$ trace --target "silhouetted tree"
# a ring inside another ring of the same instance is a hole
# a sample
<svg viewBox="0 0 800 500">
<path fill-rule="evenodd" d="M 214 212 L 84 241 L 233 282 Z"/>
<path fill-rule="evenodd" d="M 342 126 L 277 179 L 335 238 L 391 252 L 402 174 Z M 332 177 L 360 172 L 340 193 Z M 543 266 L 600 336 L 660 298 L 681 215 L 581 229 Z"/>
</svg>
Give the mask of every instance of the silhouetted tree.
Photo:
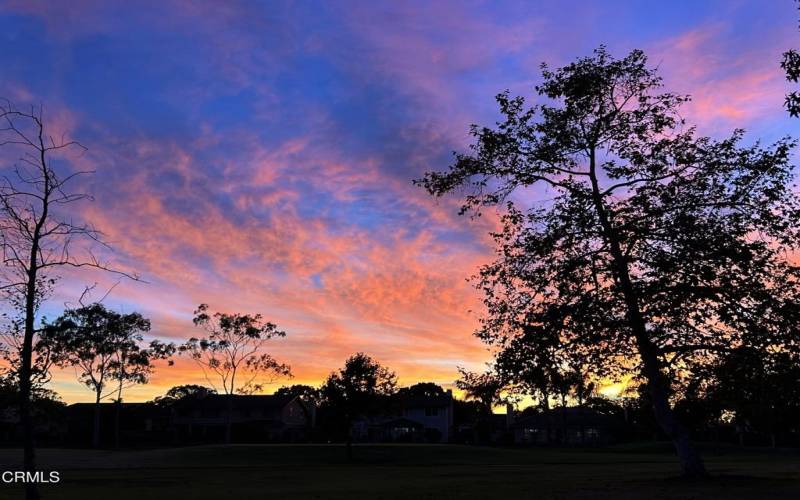
<svg viewBox="0 0 800 500">
<path fill-rule="evenodd" d="M 161 342 L 156 340 L 150 342 L 148 348 L 143 348 L 140 343 L 143 339 L 142 335 L 136 331 L 132 321 L 127 321 L 126 316 L 131 318 L 135 321 L 138 313 L 122 316 L 123 323 L 127 322 L 129 326 L 128 332 L 124 334 L 125 340 L 120 342 L 112 363 L 112 377 L 117 383 L 115 405 L 114 442 L 117 449 L 120 444 L 120 419 L 123 401 L 122 394 L 124 389 L 133 385 L 147 383 L 154 369 L 154 360 L 168 360 L 169 365 L 173 364 L 171 357 L 176 351 L 174 344 Z M 149 320 L 144 320 L 148 329 L 139 331 L 149 331 Z"/>
<path fill-rule="evenodd" d="M 306 418 L 308 434 L 312 435 L 315 429 L 316 423 L 316 409 L 320 402 L 321 398 L 320 390 L 311 386 L 302 384 L 294 384 L 294 385 L 282 387 L 275 391 L 274 396 L 293 398 L 299 398 L 301 404 L 300 406 Z"/>
<path fill-rule="evenodd" d="M 479 402 L 480 412 L 476 415 L 473 423 L 474 435 L 474 440 L 478 442 L 485 442 L 491 439 L 493 407 L 504 402 L 502 393 L 506 387 L 506 381 L 492 370 L 482 373 L 475 373 L 459 367 L 460 378 L 454 382 L 456 387 L 464 392 L 465 398 Z"/>
<path fill-rule="evenodd" d="M 39 386 L 32 393 L 31 406 L 32 418 L 36 425 L 63 423 L 65 417 L 65 411 L 66 405 L 55 391 Z M 19 414 L 19 406 L 20 390 L 18 380 L 12 376 L 0 376 L 0 414 L 4 414 L 8 418 Z"/>
<path fill-rule="evenodd" d="M 20 385 L 20 356 L 22 349 L 24 338 L 23 332 L 24 324 L 20 317 L 4 314 L 2 318 L 6 319 L 0 331 L 0 358 L 3 362 L 3 367 L 0 369 L 0 373 L 4 380 Z M 30 375 L 31 397 L 35 398 L 36 392 L 47 391 L 46 385 L 51 379 L 51 369 L 53 362 L 49 348 L 41 339 L 36 338 L 34 344 Z"/>
<path fill-rule="evenodd" d="M 99 303 L 95 303 L 75 309 L 68 310 L 53 322 L 45 325 L 41 333 L 42 339 L 48 344 L 55 362 L 61 366 L 71 366 L 77 369 L 78 379 L 95 393 L 95 404 L 92 445 L 98 448 L 100 441 L 100 408 L 101 400 L 116 393 L 118 403 L 117 412 L 121 403 L 123 389 L 132 385 L 146 383 L 154 368 L 152 361 L 169 357 L 174 350 L 174 346 L 154 341 L 147 348 L 142 347 L 143 333 L 150 331 L 150 321 L 138 313 L 122 314 L 109 310 Z"/>
<path fill-rule="evenodd" d="M 758 431 L 769 437 L 772 447 L 776 446 L 778 434 L 796 428 L 798 413 L 800 406 L 800 358 L 795 354 L 783 351 L 773 352 L 766 354 L 747 347 L 741 347 L 732 351 L 722 358 L 710 369 L 711 377 L 706 392 L 708 403 L 713 406 L 719 418 L 723 412 L 732 412 L 733 422 L 742 432 L 747 429 Z"/>
<path fill-rule="evenodd" d="M 352 459 L 352 426 L 357 417 L 371 413 L 376 408 L 376 404 L 381 398 L 391 396 L 395 391 L 396 383 L 396 374 L 364 353 L 357 353 L 346 360 L 344 367 L 337 372 L 331 373 L 322 386 L 320 390 L 323 405 L 339 422 L 345 434 L 347 459 Z"/>
<path fill-rule="evenodd" d="M 460 377 L 455 383 L 457 388 L 463 391 L 467 398 L 480 402 L 485 413 L 491 414 L 494 406 L 502 402 L 501 392 L 505 387 L 504 381 L 492 371 L 488 371 L 483 373 L 475 373 L 460 367 L 458 369 Z"/>
<path fill-rule="evenodd" d="M 282 387 L 275 391 L 274 395 L 282 397 L 299 397 L 302 401 L 314 404 L 318 403 L 320 399 L 320 390 L 311 386 L 302 384 L 294 384 L 294 385 Z"/>
<path fill-rule="evenodd" d="M 543 410 L 546 423 L 546 442 L 550 442 L 553 436 L 550 409 L 550 399 L 557 391 L 557 382 L 559 378 L 559 360 L 557 359 L 558 345 L 557 339 L 553 338 L 546 342 L 539 338 L 539 342 L 534 343 L 526 341 L 525 333 L 511 340 L 507 346 L 496 353 L 494 367 L 498 375 L 509 387 L 512 393 L 530 396 L 536 399 L 539 407 Z"/>
<path fill-rule="evenodd" d="M 468 191 L 461 213 L 506 203 L 501 230 L 496 233 L 498 260 L 481 269 L 477 285 L 484 293 L 488 312 L 478 336 L 492 345 L 503 346 L 521 335 L 525 343 L 550 345 L 555 338 L 562 358 L 584 360 L 594 369 L 626 371 L 625 360 L 638 361 L 659 425 L 674 443 L 685 476 L 704 476 L 705 468 L 669 403 L 679 372 L 691 376 L 692 368 L 737 344 L 791 348 L 800 336 L 799 270 L 784 258 L 798 245 L 798 203 L 789 187 L 792 171 L 788 155 L 795 143 L 785 138 L 772 147 L 741 145 L 743 131 L 721 141 L 696 136 L 694 128 L 686 128 L 677 112 L 688 97 L 660 92 L 661 80 L 639 50 L 618 61 L 601 48 L 592 55 L 553 71 L 543 65 L 543 81 L 536 92 L 556 103 L 527 106 L 523 98 L 500 94 L 497 98 L 503 118 L 496 128 L 472 128 L 475 143 L 470 153 L 458 155 L 450 171 L 429 173 L 419 181 L 432 195 L 440 196 L 465 186 Z"/>
<path fill-rule="evenodd" d="M 437 384 L 429 382 L 420 382 L 407 387 L 401 388 L 397 391 L 399 396 L 408 397 L 417 397 L 432 398 L 445 396 L 446 392 L 444 388 Z"/>
<path fill-rule="evenodd" d="M 162 396 L 157 397 L 152 401 L 159 406 L 169 407 L 180 401 L 188 399 L 202 399 L 210 395 L 217 394 L 216 390 L 204 386 L 193 384 L 187 384 L 172 387 Z"/>
<path fill-rule="evenodd" d="M 236 314 L 220 313 L 208 314 L 208 304 L 201 304 L 194 313 L 194 324 L 206 332 L 208 336 L 201 338 L 192 338 L 178 349 L 188 354 L 201 367 L 208 382 L 215 390 L 219 389 L 209 377 L 210 373 L 215 375 L 223 394 L 228 395 L 228 417 L 225 436 L 226 444 L 231 442 L 233 394 L 249 394 L 260 392 L 265 384 L 271 383 L 278 377 L 291 377 L 290 367 L 277 361 L 270 355 L 263 351 L 268 340 L 277 337 L 285 337 L 286 333 L 278 329 L 274 323 L 263 321 L 261 315 Z M 244 378 L 243 384 L 240 377 Z"/>
<path fill-rule="evenodd" d="M 97 258 L 92 251 L 92 244 L 102 244 L 99 233 L 91 225 L 75 222 L 75 213 L 70 207 L 75 203 L 89 198 L 88 194 L 71 192 L 73 181 L 88 171 L 70 170 L 64 165 L 55 167 L 62 155 L 76 149 L 82 152 L 85 148 L 76 142 L 53 137 L 46 132 L 41 108 L 21 112 L 7 100 L 0 103 L 0 145 L 18 155 L 19 161 L 5 170 L 0 180 L 0 244 L 2 248 L 3 262 L 0 290 L 19 317 L 19 327 L 15 332 L 17 340 L 12 347 L 12 368 L 20 385 L 20 416 L 24 437 L 24 470 L 35 471 L 34 432 L 30 408 L 33 385 L 44 372 L 35 355 L 36 315 L 40 305 L 49 295 L 57 280 L 59 269 L 89 267 L 113 272 L 137 279 L 132 275 L 119 273 Z M 28 499 L 39 498 L 34 482 L 26 484 L 26 495 Z"/>
</svg>

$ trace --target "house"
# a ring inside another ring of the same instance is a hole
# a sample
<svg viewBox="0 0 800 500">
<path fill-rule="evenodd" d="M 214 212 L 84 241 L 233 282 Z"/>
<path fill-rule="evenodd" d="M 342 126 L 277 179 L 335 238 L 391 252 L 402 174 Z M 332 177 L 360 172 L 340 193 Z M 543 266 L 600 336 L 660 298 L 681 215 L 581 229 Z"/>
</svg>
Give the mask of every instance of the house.
<svg viewBox="0 0 800 500">
<path fill-rule="evenodd" d="M 511 444 L 513 439 L 510 433 L 509 415 L 505 414 L 493 413 L 488 414 L 482 411 L 465 413 L 463 406 L 460 411 L 456 410 L 456 419 L 452 435 L 451 442 L 462 444 Z"/>
<path fill-rule="evenodd" d="M 354 421 L 351 429 L 353 440 L 365 442 L 415 442 L 440 443 L 449 442 L 453 435 L 453 398 L 452 391 L 442 391 L 401 391 L 387 406 L 382 414 L 361 416 Z"/>
<path fill-rule="evenodd" d="M 117 413 L 119 409 L 119 440 L 122 445 L 160 443 L 168 439 L 169 433 L 169 411 L 152 403 L 124 403 L 118 404 L 109 402 L 99 404 L 100 418 L 100 440 L 101 446 L 111 446 L 116 443 Z M 66 441 L 73 445 L 85 446 L 91 443 L 94 426 L 95 403 L 75 403 L 67 406 L 66 411 Z"/>
<path fill-rule="evenodd" d="M 614 441 L 616 425 L 614 418 L 583 407 L 568 407 L 566 408 L 557 408 L 516 418 L 510 426 L 516 444 L 547 444 L 580 445 L 597 445 L 608 444 Z"/>
<path fill-rule="evenodd" d="M 453 397 L 452 390 L 448 390 L 440 394 L 416 394 L 400 395 L 399 403 L 401 410 L 402 418 L 421 424 L 423 428 L 424 441 L 434 443 L 449 442 L 453 435 Z"/>
<path fill-rule="evenodd" d="M 227 426 L 231 424 L 232 438 L 233 442 L 293 442 L 307 440 L 315 423 L 316 411 L 314 405 L 303 401 L 297 396 L 257 395 L 218 395 L 214 394 L 201 398 L 189 398 L 176 402 L 172 409 L 171 425 L 175 440 L 181 442 L 204 442 L 223 441 Z"/>
<path fill-rule="evenodd" d="M 425 428 L 423 424 L 406 418 L 393 416 L 383 416 L 385 417 L 359 418 L 353 423 L 352 432 L 353 440 L 361 442 L 404 443 L 416 443 L 425 442 Z"/>
</svg>

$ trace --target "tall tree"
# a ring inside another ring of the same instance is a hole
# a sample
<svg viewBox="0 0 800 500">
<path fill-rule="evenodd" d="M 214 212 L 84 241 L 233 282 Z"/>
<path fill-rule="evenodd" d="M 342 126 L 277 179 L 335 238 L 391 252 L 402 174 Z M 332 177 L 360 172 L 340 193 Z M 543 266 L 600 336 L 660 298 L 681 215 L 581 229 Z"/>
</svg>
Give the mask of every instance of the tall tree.
<svg viewBox="0 0 800 500">
<path fill-rule="evenodd" d="M 460 378 L 454 382 L 456 387 L 464 392 L 466 398 L 478 403 L 478 412 L 474 413 L 473 434 L 476 443 L 489 443 L 492 439 L 493 427 L 492 415 L 494 406 L 507 401 L 503 396 L 508 387 L 508 383 L 506 379 L 497 373 L 493 367 L 489 370 L 482 373 L 472 372 L 460 367 L 458 367 Z"/>
<path fill-rule="evenodd" d="M 173 343 L 163 343 L 157 340 L 152 340 L 146 348 L 142 344 L 143 338 L 142 333 L 150 330 L 150 320 L 144 319 L 137 313 L 125 315 L 120 315 L 121 330 L 120 341 L 112 362 L 112 373 L 116 386 L 114 429 L 114 444 L 117 449 L 120 445 L 120 422 L 123 399 L 123 390 L 134 385 L 147 384 L 155 368 L 154 361 L 159 360 L 167 360 L 169 365 L 174 364 L 170 357 L 177 351 Z"/>
<path fill-rule="evenodd" d="M 355 419 L 375 411 L 381 398 L 391 396 L 395 391 L 397 380 L 395 373 L 364 353 L 357 353 L 346 360 L 344 367 L 337 372 L 331 373 L 320 389 L 323 404 L 329 412 L 339 418 L 345 437 L 347 459 L 352 460 L 352 427 Z"/>
<path fill-rule="evenodd" d="M 792 174 L 788 155 L 795 142 L 785 139 L 771 147 L 742 145 L 742 130 L 723 140 L 698 137 L 694 128 L 686 126 L 677 112 L 688 97 L 661 91 L 661 79 L 640 50 L 616 60 L 602 46 L 591 55 L 554 71 L 543 65 L 543 82 L 535 88 L 545 102 L 528 107 L 522 97 L 497 96 L 502 118 L 495 128 L 472 127 L 475 142 L 470 153 L 458 155 L 448 172 L 431 172 L 419 181 L 432 195 L 440 196 L 465 186 L 468 191 L 461 212 L 505 204 L 501 229 L 496 234 L 498 260 L 480 270 L 476 285 L 485 292 L 486 315 L 478 336 L 503 349 L 516 339 L 538 351 L 555 341 L 562 358 L 586 359 L 592 368 L 600 372 L 627 371 L 631 361 L 646 381 L 656 420 L 675 446 L 685 476 L 704 476 L 704 463 L 689 441 L 688 429 L 677 419 L 669 401 L 674 388 L 693 368 L 736 345 L 794 350 L 800 339 L 800 271 L 784 258 L 798 245 L 798 203 L 789 186 Z"/>
<path fill-rule="evenodd" d="M 95 404 L 92 441 L 93 448 L 100 445 L 100 406 L 103 399 L 116 394 L 117 406 L 116 427 L 119 423 L 119 414 L 123 389 L 132 385 L 146 383 L 154 369 L 153 362 L 157 359 L 168 358 L 174 350 L 174 346 L 153 340 L 148 347 L 142 347 L 143 333 L 150 331 L 150 321 L 138 313 L 122 314 L 109 310 L 98 303 L 69 310 L 52 323 L 45 325 L 41 333 L 42 339 L 48 344 L 55 362 L 62 366 L 76 366 L 79 380 L 95 392 Z M 118 440 L 118 426 L 114 432 Z"/>
<path fill-rule="evenodd" d="M 209 314 L 207 304 L 201 304 L 194 313 L 193 323 L 208 334 L 202 338 L 192 338 L 178 349 L 188 354 L 201 368 L 208 382 L 217 391 L 220 386 L 222 393 L 228 395 L 228 416 L 225 438 L 227 443 L 231 442 L 233 402 L 233 394 L 250 394 L 261 391 L 264 385 L 272 382 L 279 377 L 291 377 L 290 367 L 277 361 L 264 350 L 268 341 L 273 338 L 285 337 L 286 333 L 278 328 L 275 324 L 263 320 L 261 315 L 218 313 Z M 216 377 L 217 385 L 210 377 Z"/>
<path fill-rule="evenodd" d="M 91 225 L 77 222 L 73 205 L 89 198 L 88 194 L 72 191 L 75 179 L 91 172 L 71 169 L 64 155 L 76 150 L 82 152 L 85 148 L 77 142 L 49 135 L 44 124 L 42 109 L 19 110 L 7 100 L 0 102 L 0 146 L 9 149 L 19 160 L 11 166 L 6 167 L 0 180 L 0 243 L 4 264 L 1 271 L 0 290 L 19 317 L 18 342 L 12 347 L 13 367 L 20 384 L 20 416 L 24 437 L 24 470 L 35 472 L 34 428 L 31 416 L 31 398 L 36 379 L 44 373 L 37 362 L 34 350 L 37 331 L 36 314 L 57 281 L 59 268 L 95 268 L 135 277 L 112 269 L 92 252 L 94 245 L 101 244 L 100 235 Z M 27 483 L 26 493 L 27 498 L 39 498 L 35 483 Z"/>
</svg>

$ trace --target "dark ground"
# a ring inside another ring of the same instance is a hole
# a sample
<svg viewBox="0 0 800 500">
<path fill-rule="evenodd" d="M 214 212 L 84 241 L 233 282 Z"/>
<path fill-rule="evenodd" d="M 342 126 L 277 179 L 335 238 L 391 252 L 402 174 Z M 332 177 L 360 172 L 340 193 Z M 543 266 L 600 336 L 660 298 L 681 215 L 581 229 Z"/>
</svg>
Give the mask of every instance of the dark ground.
<svg viewBox="0 0 800 500">
<path fill-rule="evenodd" d="M 103 451 L 52 449 L 40 450 L 41 468 L 61 472 L 61 483 L 41 487 L 43 499 L 99 499 L 122 500 L 192 499 L 203 500 L 326 498 L 407 499 L 491 498 L 592 499 L 791 499 L 800 498 L 800 451 L 749 450 L 710 448 L 704 452 L 712 478 L 701 483 L 682 480 L 674 457 L 661 445 L 619 447 L 596 450 L 487 448 L 450 445 L 375 445 L 355 446 L 355 463 L 347 463 L 341 445 L 236 445 L 128 451 Z M 0 450 L 0 470 L 16 470 L 21 456 L 19 450 Z M 21 498 L 22 488 L 0 483 L 0 499 Z"/>
</svg>

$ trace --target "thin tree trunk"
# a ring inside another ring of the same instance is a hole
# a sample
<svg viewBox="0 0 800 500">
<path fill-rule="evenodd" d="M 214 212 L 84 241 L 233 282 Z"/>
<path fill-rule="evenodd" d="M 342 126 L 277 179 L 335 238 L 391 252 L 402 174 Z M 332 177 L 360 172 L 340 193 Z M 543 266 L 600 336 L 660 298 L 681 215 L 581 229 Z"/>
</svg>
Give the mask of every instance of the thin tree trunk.
<svg viewBox="0 0 800 500">
<path fill-rule="evenodd" d="M 550 444 L 552 439 L 552 429 L 550 409 L 549 398 L 549 393 L 543 390 L 543 400 L 544 414 L 546 425 L 546 439 L 545 437 L 546 444 Z"/>
<path fill-rule="evenodd" d="M 561 395 L 561 415 L 562 437 L 562 444 L 564 445 L 568 444 L 569 439 L 567 425 L 566 399 L 566 396 L 563 392 Z"/>
<path fill-rule="evenodd" d="M 36 469 L 34 426 L 31 407 L 32 399 L 32 358 L 34 302 L 32 293 L 29 286 L 28 298 L 26 302 L 26 311 L 25 328 L 21 358 L 21 364 L 19 372 L 20 380 L 20 421 L 23 432 L 23 468 L 25 472 L 34 473 Z M 39 500 L 39 494 L 35 482 L 27 482 L 26 489 L 26 500 Z"/>
<path fill-rule="evenodd" d="M 100 442 L 100 425 L 101 395 L 100 391 L 96 391 L 96 399 L 94 408 L 93 423 L 92 446 L 94 449 L 99 448 Z"/>
<path fill-rule="evenodd" d="M 688 431 L 677 419 L 669 403 L 669 385 L 662 372 L 655 345 L 650 340 L 635 291 L 630 276 L 627 261 L 622 251 L 618 237 L 606 211 L 596 176 L 594 148 L 590 148 L 590 177 L 592 185 L 593 202 L 604 234 L 609 245 L 616 280 L 622 292 L 626 307 L 629 325 L 632 331 L 642 363 L 642 371 L 647 381 L 647 386 L 656 420 L 661 428 L 671 439 L 678 455 L 684 476 L 691 477 L 701 477 L 707 475 L 703 461 L 690 442 Z"/>
<path fill-rule="evenodd" d="M 233 408 L 233 394 L 228 394 L 226 400 L 227 398 L 227 412 L 225 436 L 225 444 L 231 444 L 232 440 L 232 430 Z"/>
<path fill-rule="evenodd" d="M 115 420 L 114 445 L 115 449 L 120 449 L 120 421 L 121 405 L 121 401 L 117 400 L 115 404 Z"/>
<path fill-rule="evenodd" d="M 120 449 L 120 417 L 122 406 L 121 394 L 122 392 L 122 381 L 120 381 L 117 398 L 115 405 L 115 420 L 114 439 L 114 443 L 115 449 Z"/>
<path fill-rule="evenodd" d="M 31 408 L 32 398 L 32 373 L 33 339 L 35 331 L 34 321 L 36 310 L 36 288 L 38 268 L 38 256 L 41 230 L 48 215 L 48 208 L 49 177 L 45 174 L 45 196 L 42 207 L 42 213 L 35 227 L 31 242 L 31 249 L 28 266 L 25 300 L 25 322 L 23 342 L 21 353 L 20 380 L 20 419 L 23 430 L 23 467 L 26 472 L 34 473 L 36 469 L 34 425 Z M 26 500 L 39 500 L 39 494 L 35 482 L 27 482 L 26 487 Z M 43 150 L 41 156 L 42 165 L 46 165 Z"/>
<path fill-rule="evenodd" d="M 585 413 L 583 406 L 583 385 L 579 383 L 578 390 L 578 403 L 579 413 L 579 425 L 580 439 L 581 445 L 585 445 L 585 425 L 584 421 Z"/>
</svg>

